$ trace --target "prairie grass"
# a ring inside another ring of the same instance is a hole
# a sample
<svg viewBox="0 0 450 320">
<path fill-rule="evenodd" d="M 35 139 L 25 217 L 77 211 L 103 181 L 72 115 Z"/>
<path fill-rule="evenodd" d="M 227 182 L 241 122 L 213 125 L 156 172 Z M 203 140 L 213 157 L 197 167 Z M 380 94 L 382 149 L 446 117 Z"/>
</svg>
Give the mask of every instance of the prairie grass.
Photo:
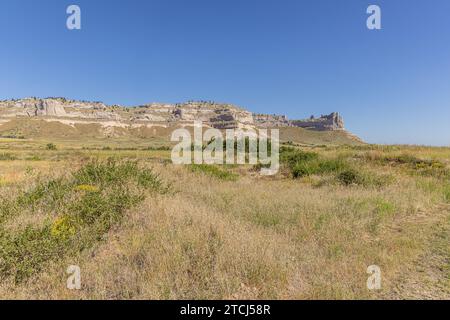
<svg viewBox="0 0 450 320">
<path fill-rule="evenodd" d="M 57 150 L 11 148 L 6 151 L 19 159 L 3 162 L 0 171 L 0 193 L 0 278 L 0 298 L 95 299 L 321 299 L 450 298 L 448 235 L 450 228 L 450 188 L 444 174 L 449 167 L 450 149 L 400 146 L 320 146 L 285 149 L 281 155 L 283 170 L 275 177 L 260 177 L 251 166 L 177 166 L 168 164 L 166 150 L 96 150 L 67 148 L 59 142 Z M 82 291 L 73 291 L 66 289 L 67 265 L 80 265 L 82 273 Z M 366 286 L 367 267 L 374 264 L 380 266 L 382 273 L 382 291 L 369 291 Z M 41 161 L 25 160 L 38 150 Z M 296 178 L 293 172 L 297 166 L 301 173 Z"/>
<path fill-rule="evenodd" d="M 9 153 L 1 153 L 0 156 L 0 161 L 11 161 L 16 160 L 16 157 L 13 155 Z"/>
<path fill-rule="evenodd" d="M 217 178 L 221 180 L 229 181 L 233 181 L 237 180 L 238 176 L 237 174 L 233 173 L 226 169 L 220 168 L 217 166 L 201 164 L 202 165 L 196 165 L 194 164 L 190 166 L 191 171 L 196 172 L 204 173 L 204 174 Z"/>
</svg>

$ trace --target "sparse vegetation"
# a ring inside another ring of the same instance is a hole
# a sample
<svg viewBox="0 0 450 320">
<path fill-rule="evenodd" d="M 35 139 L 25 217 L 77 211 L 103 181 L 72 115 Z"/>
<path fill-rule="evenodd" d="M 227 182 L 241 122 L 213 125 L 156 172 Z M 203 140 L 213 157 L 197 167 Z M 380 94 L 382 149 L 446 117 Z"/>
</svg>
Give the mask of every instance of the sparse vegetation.
<svg viewBox="0 0 450 320">
<path fill-rule="evenodd" d="M 221 179 L 219 180 L 233 181 L 237 180 L 238 176 L 238 175 L 231 172 L 225 169 L 212 165 L 208 165 L 204 164 L 198 165 L 193 164 L 190 167 L 193 172 L 200 172 L 216 178 Z"/>
<path fill-rule="evenodd" d="M 314 175 L 319 176 L 331 176 L 333 180 L 345 186 L 358 185 L 379 187 L 383 187 L 392 182 L 392 177 L 387 175 L 379 175 L 367 170 L 363 170 L 357 165 L 351 162 L 349 157 L 344 157 L 341 155 L 336 155 L 333 157 L 324 157 L 315 152 L 305 151 L 289 147 L 283 147 L 281 151 L 280 161 L 286 167 L 291 175 L 294 179 L 309 177 Z M 328 180 L 324 179 L 321 183 L 317 183 L 316 186 L 322 185 Z"/>
<path fill-rule="evenodd" d="M 334 173 L 338 173 L 349 168 L 348 163 L 342 159 L 330 159 L 319 157 L 319 154 L 312 152 L 307 152 L 292 148 L 282 148 L 281 153 L 280 160 L 290 171 L 294 178 L 299 178 L 312 175 L 317 175 Z"/>
<path fill-rule="evenodd" d="M 0 161 L 12 161 L 17 159 L 16 156 L 13 155 L 9 153 L 0 153 Z"/>
<path fill-rule="evenodd" d="M 1 143 L 0 191 L 0 298 L 84 299 L 363 299 L 423 297 L 448 298 L 450 290 L 448 283 L 448 231 L 450 227 L 450 187 L 445 175 L 449 168 L 450 150 L 443 148 L 384 146 L 307 146 L 291 145 L 282 148 L 280 156 L 282 171 L 275 177 L 261 177 L 256 169 L 262 166 L 210 166 L 206 165 L 176 166 L 170 164 L 170 150 L 165 150 L 163 140 L 154 145 L 112 141 L 84 141 L 82 146 L 58 140 L 50 142 L 58 145 L 57 152 L 42 149 L 49 141 L 9 140 Z M 383 271 L 383 290 L 372 293 L 366 289 L 367 265 L 378 264 Z M 82 291 L 69 291 L 65 287 L 67 265 L 78 264 L 82 271 Z"/>
</svg>

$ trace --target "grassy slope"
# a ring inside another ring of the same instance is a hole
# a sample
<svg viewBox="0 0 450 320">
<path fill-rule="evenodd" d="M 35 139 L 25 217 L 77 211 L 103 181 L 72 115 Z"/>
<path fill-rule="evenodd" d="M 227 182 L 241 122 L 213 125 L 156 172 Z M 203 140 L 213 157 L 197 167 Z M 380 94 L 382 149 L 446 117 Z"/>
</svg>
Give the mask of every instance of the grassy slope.
<svg viewBox="0 0 450 320">
<path fill-rule="evenodd" d="M 65 144 L 71 141 L 79 144 L 96 144 L 103 143 L 104 145 L 115 144 L 122 142 L 125 144 L 131 140 L 131 144 L 146 144 L 161 141 L 168 143 L 174 128 L 165 128 L 161 127 L 128 129 L 124 128 L 114 128 L 113 132 L 107 133 L 115 138 L 112 139 L 105 137 L 105 130 L 98 124 L 77 124 L 73 126 L 68 125 L 58 122 L 49 122 L 42 120 L 36 120 L 16 119 L 0 125 L 0 136 L 10 136 L 23 137 L 27 139 L 42 140 L 50 140 L 63 141 Z M 323 132 L 308 130 L 300 128 L 288 127 L 284 128 L 280 128 L 280 140 L 285 142 L 290 141 L 297 144 L 308 145 L 357 145 L 362 143 L 359 139 L 344 131 Z"/>
<path fill-rule="evenodd" d="M 309 145 L 360 145 L 364 143 L 361 140 L 345 131 L 318 131 L 308 130 L 301 128 L 287 127 L 280 129 L 280 140 L 285 142 L 290 141 L 298 144 Z"/>
</svg>

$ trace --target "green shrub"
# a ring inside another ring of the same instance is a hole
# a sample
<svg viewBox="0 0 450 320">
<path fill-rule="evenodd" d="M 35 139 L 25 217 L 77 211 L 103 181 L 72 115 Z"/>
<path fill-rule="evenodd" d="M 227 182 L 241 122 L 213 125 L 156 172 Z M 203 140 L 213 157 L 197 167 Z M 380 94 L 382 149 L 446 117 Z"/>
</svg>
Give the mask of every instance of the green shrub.
<svg viewBox="0 0 450 320">
<path fill-rule="evenodd" d="M 15 199 L 1 199 L 0 204 L 0 223 L 12 215 L 18 215 L 26 211 L 30 212 L 39 211 L 54 213 L 58 217 L 47 222 L 42 227 L 29 226 L 20 231 L 7 231 L 0 229 L 0 279 L 11 276 L 18 282 L 25 280 L 30 276 L 40 271 L 46 263 L 63 257 L 70 254 L 76 254 L 89 247 L 99 240 L 115 225 L 121 222 L 127 209 L 132 208 L 144 199 L 147 191 L 166 193 L 169 189 L 152 170 L 140 167 L 136 162 L 127 161 L 117 162 L 111 159 L 103 162 L 94 161 L 86 165 L 76 172 L 67 176 L 45 182 L 37 182 L 36 186 L 21 194 Z"/>
<path fill-rule="evenodd" d="M 360 185 L 381 187 L 387 185 L 393 180 L 391 176 L 385 175 L 380 176 L 372 174 L 368 172 L 362 172 L 353 167 L 343 156 L 331 159 L 320 157 L 316 152 L 306 152 L 290 147 L 281 147 L 280 157 L 281 163 L 290 170 L 293 178 L 301 178 L 313 175 L 329 175 L 332 180 L 324 180 L 316 185 L 320 187 L 324 183 L 333 182 L 337 181 L 342 184 L 347 186 L 355 184 Z"/>
<path fill-rule="evenodd" d="M 329 174 L 333 173 L 340 172 L 348 168 L 348 164 L 344 161 L 339 159 L 315 159 L 315 160 L 299 162 L 298 161 L 292 170 L 292 174 L 294 178 L 298 178 L 302 177 L 317 174 L 315 175 Z"/>
<path fill-rule="evenodd" d="M 86 165 L 73 175 L 76 185 L 98 185 L 102 187 L 105 186 L 114 186 L 122 181 L 126 181 L 132 179 L 137 182 L 139 186 L 146 188 L 163 189 L 162 183 L 158 176 L 150 169 L 140 168 L 137 161 L 131 161 L 119 162 L 111 158 L 105 162 L 93 161 Z"/>
<path fill-rule="evenodd" d="M 363 176 L 357 171 L 353 169 L 349 169 L 342 172 L 337 175 L 337 180 L 342 184 L 347 186 L 355 184 L 356 185 L 363 184 Z"/>
<path fill-rule="evenodd" d="M 38 270 L 40 270 L 42 265 L 48 261 L 61 256 L 64 250 L 63 241 L 59 239 L 52 237 L 50 225 L 43 228 L 35 228 L 28 225 L 23 231 L 17 234 L 9 234 L 4 231 L 0 230 L 0 255 L 2 258 L 0 261 L 0 279 L 13 276 L 16 284 L 22 282 L 32 275 Z"/>
<path fill-rule="evenodd" d="M 52 143 L 48 143 L 46 146 L 46 149 L 49 150 L 57 150 L 57 149 L 56 145 Z"/>
<path fill-rule="evenodd" d="M 450 171 L 445 164 L 437 160 L 421 159 L 411 155 L 407 154 L 401 154 L 403 155 L 386 157 L 385 156 L 384 161 L 396 164 L 404 165 L 410 169 L 412 174 L 419 174 L 423 176 L 430 176 L 442 179 L 446 179 L 450 178 Z"/>
<path fill-rule="evenodd" d="M 281 164 L 288 168 L 291 172 L 294 178 L 298 178 L 317 174 L 317 175 L 333 173 L 338 173 L 349 168 L 348 162 L 340 158 L 334 159 L 327 159 L 319 157 L 319 154 L 312 152 L 308 152 L 290 147 L 282 147 L 280 151 L 280 158 Z"/>
<path fill-rule="evenodd" d="M 298 163 L 307 162 L 318 159 L 319 155 L 317 154 L 318 153 L 301 151 L 301 150 L 290 147 L 281 147 L 280 150 L 280 161 L 281 163 L 286 165 L 291 169 L 293 169 Z"/>
<path fill-rule="evenodd" d="M 316 162 L 299 162 L 294 165 L 294 166 L 292 170 L 292 174 L 294 178 L 299 178 L 317 173 L 318 171 L 318 167 Z"/>
<path fill-rule="evenodd" d="M 319 170 L 317 173 L 321 174 L 328 173 L 341 172 L 339 171 L 347 170 L 349 167 L 348 163 L 345 160 L 341 159 L 328 159 L 320 161 L 319 162 L 318 164 Z"/>
</svg>

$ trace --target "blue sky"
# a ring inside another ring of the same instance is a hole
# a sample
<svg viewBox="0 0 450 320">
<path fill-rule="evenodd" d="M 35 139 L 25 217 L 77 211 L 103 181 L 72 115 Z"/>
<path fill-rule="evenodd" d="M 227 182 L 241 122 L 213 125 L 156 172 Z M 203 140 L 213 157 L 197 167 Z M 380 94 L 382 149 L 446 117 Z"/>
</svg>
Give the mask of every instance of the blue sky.
<svg viewBox="0 0 450 320">
<path fill-rule="evenodd" d="M 188 100 L 210 100 L 233 103 L 255 112 L 285 114 L 294 119 L 340 111 L 345 118 L 347 128 L 369 142 L 441 145 L 450 145 L 450 0 L 370 0 L 156 0 L 0 0 L 0 99 L 34 96 L 62 96 L 75 99 L 98 100 L 111 104 L 137 105 L 149 102 L 180 102 Z M 66 8 L 71 4 L 80 5 L 82 12 L 82 31 L 69 31 L 66 27 Z M 382 31 L 371 31 L 366 28 L 366 9 L 371 4 L 380 5 L 382 12 Z"/>
</svg>

